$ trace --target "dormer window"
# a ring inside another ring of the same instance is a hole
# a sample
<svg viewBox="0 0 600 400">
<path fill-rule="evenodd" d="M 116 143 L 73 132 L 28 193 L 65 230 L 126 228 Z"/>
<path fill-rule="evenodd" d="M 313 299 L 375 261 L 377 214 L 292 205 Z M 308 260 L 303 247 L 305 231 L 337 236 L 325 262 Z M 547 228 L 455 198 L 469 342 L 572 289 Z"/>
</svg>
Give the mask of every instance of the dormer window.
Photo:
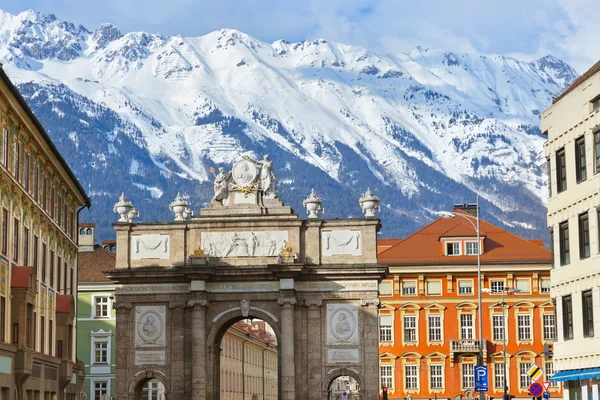
<svg viewBox="0 0 600 400">
<path fill-rule="evenodd" d="M 448 242 L 450 243 L 446 243 L 446 255 L 451 256 L 461 255 L 461 247 L 459 242 Z"/>
<path fill-rule="evenodd" d="M 466 245 L 466 254 L 469 255 L 477 255 L 478 253 L 478 247 L 479 247 L 477 242 L 467 242 Z"/>
</svg>

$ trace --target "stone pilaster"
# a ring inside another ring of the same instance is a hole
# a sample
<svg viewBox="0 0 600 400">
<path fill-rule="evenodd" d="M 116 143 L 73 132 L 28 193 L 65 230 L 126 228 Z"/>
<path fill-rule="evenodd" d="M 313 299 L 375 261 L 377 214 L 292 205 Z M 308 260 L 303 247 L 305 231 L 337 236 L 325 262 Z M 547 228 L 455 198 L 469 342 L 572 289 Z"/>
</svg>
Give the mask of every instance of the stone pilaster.
<svg viewBox="0 0 600 400">
<path fill-rule="evenodd" d="M 281 391 L 283 400 L 295 400 L 295 351 L 294 347 L 295 341 L 294 316 L 295 312 L 296 298 L 292 297 L 278 298 L 278 304 L 282 306 L 281 313 L 281 375 Z"/>
<path fill-rule="evenodd" d="M 364 298 L 360 300 L 362 315 L 363 343 L 364 355 L 364 359 L 361 364 L 363 368 L 362 375 L 364 382 L 364 398 L 378 398 L 379 392 L 379 374 L 378 319 L 378 309 L 380 302 L 377 297 L 371 297 L 369 298 Z"/>
<path fill-rule="evenodd" d="M 116 358 L 115 374 L 116 378 L 116 389 L 115 387 L 116 398 L 124 399 L 128 399 L 128 383 L 127 379 L 130 375 L 127 370 L 130 364 L 129 360 L 129 356 L 132 350 L 128 350 L 133 347 L 133 341 L 130 335 L 131 330 L 130 321 L 133 317 L 131 314 L 132 305 L 129 303 L 118 302 L 113 304 L 116 314 L 116 343 L 117 349 L 127 349 L 124 351 L 116 351 Z"/>
<path fill-rule="evenodd" d="M 321 309 L 323 302 L 321 299 L 304 299 L 305 306 L 308 307 L 308 328 L 307 332 L 308 336 L 308 389 L 308 400 L 317 400 L 321 399 L 320 390 L 323 384 L 322 379 L 322 329 Z"/>
<path fill-rule="evenodd" d="M 170 322 L 171 329 L 169 341 L 170 341 L 170 380 L 171 388 L 170 399 L 184 399 L 185 383 L 184 379 L 185 373 L 184 356 L 185 352 L 184 339 L 184 314 L 186 306 L 186 301 L 177 301 L 175 302 L 169 302 Z"/>
<path fill-rule="evenodd" d="M 205 309 L 208 305 L 208 300 L 202 299 L 200 300 L 192 300 L 188 301 L 187 305 L 192 311 L 192 383 L 191 387 L 192 391 L 191 400 L 204 400 L 206 397 L 206 370 L 205 366 L 206 358 L 206 322 Z"/>
</svg>

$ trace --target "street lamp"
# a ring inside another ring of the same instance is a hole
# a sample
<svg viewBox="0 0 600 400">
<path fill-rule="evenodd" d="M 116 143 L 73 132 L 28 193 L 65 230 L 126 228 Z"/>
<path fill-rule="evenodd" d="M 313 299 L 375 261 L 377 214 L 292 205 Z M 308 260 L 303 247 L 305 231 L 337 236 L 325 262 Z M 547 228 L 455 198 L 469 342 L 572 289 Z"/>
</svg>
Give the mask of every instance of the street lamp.
<svg viewBox="0 0 600 400">
<path fill-rule="evenodd" d="M 469 214 L 458 213 L 442 211 L 436 213 L 439 217 L 446 218 L 462 217 L 470 223 L 475 230 L 477 235 L 477 264 L 478 310 L 478 331 L 479 343 L 478 366 L 483 366 L 483 350 L 482 327 L 482 312 L 481 281 L 481 259 L 480 224 L 479 213 L 480 215 L 479 204 L 479 196 L 477 196 L 476 209 L 476 216 L 474 217 Z M 480 392 L 479 396 L 480 400 L 484 400 L 484 392 Z M 473 224 L 473 220 L 477 221 Z"/>
<path fill-rule="evenodd" d="M 504 299 L 505 293 L 518 293 L 522 290 L 515 288 L 503 287 L 495 290 L 493 290 L 490 288 L 483 288 L 482 291 L 487 293 L 496 294 L 501 293 L 502 297 L 501 303 L 502 307 L 503 327 L 503 367 L 504 371 L 503 378 L 503 391 L 504 393 L 503 400 L 507 400 L 508 389 L 507 384 L 507 376 L 506 353 L 506 339 L 508 334 L 507 329 L 506 321 L 508 317 L 504 312 L 505 304 Z"/>
</svg>

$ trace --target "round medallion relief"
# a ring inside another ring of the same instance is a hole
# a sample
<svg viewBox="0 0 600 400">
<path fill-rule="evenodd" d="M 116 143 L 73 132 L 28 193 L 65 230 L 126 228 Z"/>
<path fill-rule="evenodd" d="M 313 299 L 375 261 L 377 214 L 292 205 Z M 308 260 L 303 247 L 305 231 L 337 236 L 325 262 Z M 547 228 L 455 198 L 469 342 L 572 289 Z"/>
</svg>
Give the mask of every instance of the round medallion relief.
<svg viewBox="0 0 600 400">
<path fill-rule="evenodd" d="M 141 315 L 139 319 L 137 328 L 139 336 L 144 342 L 152 344 L 152 343 L 156 343 L 157 340 L 161 338 L 164 328 L 164 324 L 162 319 L 159 314 L 152 310 L 148 310 Z"/>
<path fill-rule="evenodd" d="M 348 310 L 344 308 L 337 308 L 331 315 L 329 321 L 330 330 L 335 338 L 341 341 L 346 341 L 352 337 L 356 329 L 356 321 L 353 313 Z"/>
<path fill-rule="evenodd" d="M 258 173 L 258 168 L 253 162 L 243 159 L 236 162 L 233 167 L 232 171 L 232 175 L 235 182 L 238 186 L 242 187 L 246 187 L 252 184 L 256 180 Z"/>
</svg>

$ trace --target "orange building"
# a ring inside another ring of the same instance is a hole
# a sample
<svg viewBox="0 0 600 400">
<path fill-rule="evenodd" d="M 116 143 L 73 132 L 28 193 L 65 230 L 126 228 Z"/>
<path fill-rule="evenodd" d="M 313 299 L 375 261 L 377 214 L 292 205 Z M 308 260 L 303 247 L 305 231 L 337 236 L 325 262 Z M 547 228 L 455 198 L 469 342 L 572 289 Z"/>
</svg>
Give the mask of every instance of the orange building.
<svg viewBox="0 0 600 400">
<path fill-rule="evenodd" d="M 474 390 L 474 369 L 479 351 L 478 334 L 477 236 L 474 227 L 476 209 L 467 206 L 454 208 L 455 218 L 440 218 L 405 239 L 383 239 L 378 242 L 379 263 L 389 266 L 390 275 L 380 285 L 380 384 L 388 387 L 389 398 L 433 399 L 437 398 L 472 397 Z M 555 341 L 557 329 L 554 307 L 550 297 L 550 271 L 552 267 L 552 255 L 539 240 L 525 240 L 482 220 L 480 220 L 481 264 L 482 312 L 483 359 L 489 370 L 489 397 L 502 398 L 504 383 L 504 364 L 503 335 L 506 327 L 506 371 L 508 391 L 517 397 L 528 397 L 528 387 L 532 381 L 527 373 L 532 363 L 536 363 L 545 373 L 537 382 L 548 381 L 553 372 L 552 361 L 544 358 L 544 344 Z M 553 398 L 563 397 L 561 389 L 557 383 L 549 389 Z M 502 303 L 502 288 L 521 289 L 518 293 L 505 293 L 504 307 Z"/>
</svg>

